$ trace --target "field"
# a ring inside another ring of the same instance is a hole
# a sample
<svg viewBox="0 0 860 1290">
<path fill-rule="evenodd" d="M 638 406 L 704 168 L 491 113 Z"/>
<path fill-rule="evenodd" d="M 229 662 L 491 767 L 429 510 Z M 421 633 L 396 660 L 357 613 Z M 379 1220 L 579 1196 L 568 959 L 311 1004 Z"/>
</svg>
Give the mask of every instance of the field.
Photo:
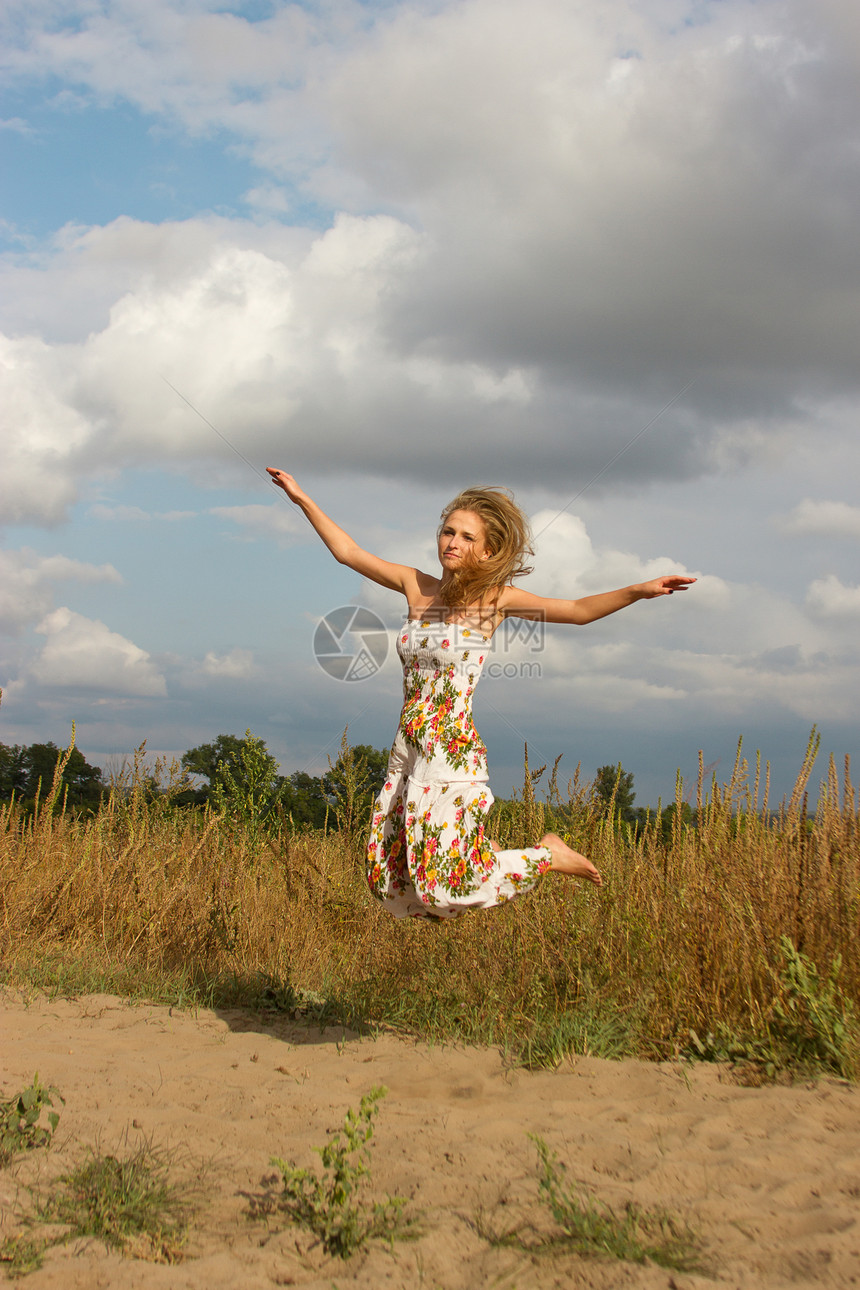
<svg viewBox="0 0 860 1290">
<path fill-rule="evenodd" d="M 858 1056 L 860 861 L 857 801 L 848 768 L 829 763 L 819 792 L 811 744 L 789 802 L 768 802 L 766 768 L 738 761 L 728 783 L 698 783 L 693 827 L 680 809 L 637 830 L 620 824 L 578 781 L 540 801 L 527 771 L 520 800 L 497 818 L 500 840 L 520 845 L 554 823 L 597 863 L 607 882 L 599 893 L 550 875 L 536 893 L 492 912 L 448 923 L 395 922 L 372 904 L 361 872 L 362 821 L 343 810 L 340 829 L 302 832 L 284 819 L 268 834 L 247 827 L 239 814 L 200 813 L 175 807 L 168 775 L 156 794 L 149 774 L 137 773 L 90 816 L 61 811 L 52 795 L 30 816 L 10 805 L 0 819 L 3 985 L 21 1087 L 35 1068 L 69 1100 L 59 1125 L 68 1132 L 62 1152 L 21 1151 L 23 1184 L 59 1186 L 58 1160 L 109 1146 L 114 1160 L 138 1119 L 157 1165 L 160 1148 L 223 1148 L 242 1162 L 232 1199 L 259 1191 L 269 1155 L 294 1155 L 303 1168 L 375 1084 L 393 1090 L 379 1105 L 379 1142 L 394 1117 L 397 1162 L 380 1146 L 382 1192 L 406 1196 L 414 1210 L 416 1242 L 379 1247 L 367 1277 L 418 1285 L 418 1262 L 434 1269 L 427 1285 L 466 1285 L 483 1268 L 506 1285 L 556 1285 L 532 1246 L 559 1238 L 559 1214 L 551 1208 L 553 1151 L 569 1163 L 572 1143 L 588 1144 L 572 1171 L 598 1207 L 610 1205 L 616 1223 L 642 1203 L 642 1231 L 703 1229 L 698 1275 L 721 1275 L 753 1256 L 725 1234 L 766 1191 L 772 1231 L 761 1239 L 771 1252 L 749 1285 L 784 1284 L 787 1232 L 803 1207 L 822 1210 L 813 1244 L 791 1254 L 791 1279 L 828 1283 L 812 1249 L 822 1232 L 851 1231 L 839 1207 L 856 1188 L 857 1114 L 853 1084 Z M 232 1058 L 216 1080 L 235 1087 L 229 1128 L 219 1099 L 203 1129 L 201 1089 L 177 1084 L 196 1043 L 215 1063 Z M 309 1239 L 291 1248 L 290 1281 L 259 1272 L 260 1284 L 346 1284 L 345 1264 Z M 461 1269 L 436 1267 L 416 1221 L 445 1207 L 470 1255 Z M 108 1054 L 138 1027 L 127 1057 L 135 1069 L 100 1079 L 99 1060 L 69 1061 L 101 1035 Z M 169 1097 L 143 1093 L 153 1076 L 147 1042 L 163 1032 L 179 1034 L 176 1071 L 158 1068 Z M 73 1285 L 65 1258 L 82 1256 L 79 1244 L 47 1246 L 45 1266 L 28 1285 Z M 2 1233 L 9 1268 L 21 1269 L 33 1215 L 18 1197 L 18 1224 Z M 781 1106 L 794 1127 L 776 1155 L 752 1151 L 753 1123 L 781 1125 Z M 504 1241 L 514 1176 L 525 1191 L 528 1239 Z M 780 1216 L 771 1167 L 790 1169 L 810 1163 L 803 1196 L 785 1193 Z M 686 1180 L 674 1203 L 664 1150 L 647 1157 L 654 1134 L 671 1137 L 670 1159 Z M 719 1216 L 699 1175 L 709 1168 L 729 1189 Z M 202 1214 L 198 1156 L 193 1168 L 171 1159 Z M 191 1220 L 187 1249 L 227 1203 L 221 1182 L 207 1219 Z M 649 1254 L 629 1285 L 669 1285 Z M 141 1284 L 185 1285 L 168 1262 Z M 246 1126 L 257 1153 L 251 1162 L 242 1152 L 244 1110 L 258 1123 Z M 266 1042 L 257 1084 L 230 1073 L 258 1060 Z M 690 1119 L 682 1089 L 713 1104 Z M 568 1244 L 552 1256 L 600 1269 Z M 577 1127 L 577 1105 L 586 1098 L 597 1127 Z M 623 1120 L 632 1156 L 623 1168 L 616 1120 Z M 409 1099 L 409 1069 L 421 1070 L 422 1099 Z M 843 1249 L 834 1247 L 829 1275 L 841 1286 Z M 453 1203 L 440 1180 L 448 1167 L 460 1199 Z M 306 1089 L 275 1108 L 280 1085 Z M 615 1285 L 598 1270 L 575 1284 Z M 714 1242 L 724 1250 L 723 1273 L 713 1266 Z M 408 1178 L 412 1145 L 423 1164 Z M 81 1103 L 88 1088 L 105 1113 Z M 18 1093 L 4 1072 L 1 1098 Z M 618 1236 L 615 1257 L 634 1258 Z M 601 1140 L 615 1164 L 600 1163 Z M 542 1200 L 550 1226 L 534 1216 Z"/>
<path fill-rule="evenodd" d="M 432 1040 L 445 1038 L 498 1046 L 531 1064 L 551 1064 L 569 1051 L 604 1056 L 744 1055 L 754 1065 L 805 1062 L 852 1074 L 851 1012 L 860 999 L 860 845 L 856 796 L 846 765 L 841 779 L 832 760 L 812 816 L 806 803 L 814 749 L 810 745 L 791 799 L 776 809 L 767 800 L 766 770 L 750 771 L 741 756 L 728 783 L 697 786 L 695 828 L 674 810 L 669 830 L 658 819 L 636 832 L 598 810 L 586 788 L 574 781 L 563 796 L 551 784 L 548 803 L 538 801 L 527 770 L 521 799 L 497 820 L 500 840 L 515 846 L 534 840 L 551 821 L 598 865 L 607 883 L 600 893 L 552 876 L 535 894 L 481 917 L 441 923 L 391 920 L 368 897 L 361 863 L 364 824 L 346 803 L 344 830 L 297 831 L 284 819 L 277 830 L 261 835 L 236 816 L 176 809 L 169 785 L 157 796 L 142 773 L 113 793 L 97 814 L 79 817 L 57 811 L 50 798 L 28 819 L 9 806 L 0 817 L 0 876 L 3 914 L 0 946 L 6 981 L 66 992 L 99 991 L 179 1004 L 273 1004 L 358 1028 L 380 1024 Z"/>
</svg>

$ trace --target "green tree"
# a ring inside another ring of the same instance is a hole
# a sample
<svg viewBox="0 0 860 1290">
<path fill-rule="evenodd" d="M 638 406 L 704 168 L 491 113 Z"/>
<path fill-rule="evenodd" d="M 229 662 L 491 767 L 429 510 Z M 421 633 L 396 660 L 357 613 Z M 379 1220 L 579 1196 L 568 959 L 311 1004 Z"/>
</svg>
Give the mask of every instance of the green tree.
<svg viewBox="0 0 860 1290">
<path fill-rule="evenodd" d="M 11 749 L 8 761 L 10 779 L 24 798 L 33 800 L 38 792 L 43 799 L 51 787 L 56 765 L 63 753 L 52 741 Z M 68 805 L 80 806 L 95 805 L 101 800 L 105 785 L 101 770 L 89 764 L 78 748 L 72 748 L 63 771 L 60 801 L 64 795 Z"/>
<path fill-rule="evenodd" d="M 303 771 L 298 771 L 280 780 L 281 795 L 280 800 L 284 812 L 292 818 L 294 824 L 308 824 L 315 828 L 322 828 L 330 812 L 331 804 L 326 794 L 323 779 L 319 777 L 314 777 Z"/>
<path fill-rule="evenodd" d="M 660 823 L 663 840 L 667 843 L 671 841 L 677 826 L 676 820 L 679 821 L 681 830 L 696 826 L 695 813 L 687 801 L 682 801 L 680 805 L 680 815 L 676 803 L 672 803 L 662 810 Z"/>
<path fill-rule="evenodd" d="M 387 750 L 377 749 L 370 745 L 360 744 L 350 748 L 353 759 L 363 766 L 360 790 L 368 799 L 377 797 L 385 781 L 389 755 Z M 344 754 L 343 745 L 340 753 L 324 780 L 328 795 L 334 795 L 335 787 L 342 782 L 344 773 Z"/>
<path fill-rule="evenodd" d="M 10 746 L 0 743 L 0 800 L 9 801 L 14 794 L 18 799 L 26 795 L 27 771 L 25 758 L 27 749 L 23 746 L 17 745 Z"/>
<path fill-rule="evenodd" d="M 297 824 L 306 824 L 321 829 L 327 820 L 348 831 L 363 829 L 372 805 L 384 782 L 388 758 L 387 752 L 365 744 L 351 748 L 343 741 L 339 755 L 325 775 L 318 778 L 300 770 L 286 776 L 277 775 L 277 762 L 269 753 L 264 742 L 247 731 L 244 738 L 221 733 L 214 741 L 188 750 L 181 758 L 183 769 L 208 781 L 194 796 L 198 803 L 210 802 L 236 818 L 242 818 L 255 829 L 266 823 L 278 807 Z"/>
<path fill-rule="evenodd" d="M 198 801 L 208 801 L 218 778 L 218 765 L 222 764 L 231 770 L 241 765 L 241 758 L 245 740 L 238 736 L 220 733 L 213 742 L 197 746 L 184 753 L 181 759 L 182 768 L 207 780 L 207 785 L 198 791 Z"/>
<path fill-rule="evenodd" d="M 599 767 L 596 773 L 592 793 L 602 813 L 608 815 L 611 811 L 615 818 L 625 821 L 635 820 L 636 815 L 633 805 L 636 795 L 633 789 L 634 776 L 632 772 L 625 772 L 620 762 L 616 766 L 606 765 Z"/>
</svg>

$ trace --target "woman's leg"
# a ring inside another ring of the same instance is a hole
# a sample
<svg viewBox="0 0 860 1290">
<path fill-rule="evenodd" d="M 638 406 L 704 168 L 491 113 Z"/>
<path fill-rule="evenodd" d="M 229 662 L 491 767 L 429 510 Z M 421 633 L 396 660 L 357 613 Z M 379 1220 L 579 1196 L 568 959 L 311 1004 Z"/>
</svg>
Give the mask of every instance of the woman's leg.
<svg viewBox="0 0 860 1290">
<path fill-rule="evenodd" d="M 536 848 L 543 848 L 549 852 L 551 858 L 548 870 L 584 879 L 598 886 L 602 886 L 602 878 L 598 870 L 586 857 L 570 848 L 555 833 L 548 833 L 536 844 Z M 487 844 L 495 854 L 502 854 L 499 843 L 489 840 Z"/>
<path fill-rule="evenodd" d="M 559 836 L 553 833 L 546 833 L 537 845 L 547 847 L 552 855 L 550 870 L 584 879 L 598 886 L 602 885 L 602 878 L 595 866 L 584 856 L 568 847 Z"/>
</svg>

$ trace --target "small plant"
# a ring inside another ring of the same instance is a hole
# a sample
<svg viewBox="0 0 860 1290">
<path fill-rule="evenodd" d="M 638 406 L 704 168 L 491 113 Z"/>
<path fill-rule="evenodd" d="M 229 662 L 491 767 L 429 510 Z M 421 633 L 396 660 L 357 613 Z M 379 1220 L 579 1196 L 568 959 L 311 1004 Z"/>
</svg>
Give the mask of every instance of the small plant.
<svg viewBox="0 0 860 1290">
<path fill-rule="evenodd" d="M 500 1235 L 491 1233 L 482 1225 L 478 1230 L 495 1244 L 517 1246 L 535 1253 L 574 1253 L 586 1257 L 604 1257 L 639 1263 L 650 1261 L 661 1266 L 681 1271 L 702 1270 L 694 1235 L 665 1212 L 643 1210 L 628 1201 L 622 1216 L 617 1214 L 612 1208 L 567 1178 L 565 1166 L 538 1135 L 529 1135 L 537 1150 L 540 1168 L 538 1181 L 540 1198 L 548 1208 L 559 1231 L 550 1237 L 524 1240 L 521 1229 L 510 1230 Z"/>
<path fill-rule="evenodd" d="M 70 1173 L 61 1177 L 57 1191 L 37 1205 L 37 1217 L 44 1222 L 65 1224 L 70 1230 L 62 1240 L 83 1236 L 99 1237 L 106 1245 L 158 1261 L 171 1263 L 179 1261 L 186 1228 L 185 1208 L 168 1176 L 169 1161 L 147 1141 L 122 1157 L 94 1153 Z"/>
<path fill-rule="evenodd" d="M 388 1196 L 383 1202 L 367 1202 L 357 1196 L 362 1182 L 370 1176 L 368 1145 L 373 1135 L 373 1121 L 378 1112 L 378 1103 L 387 1091 L 377 1086 L 361 1099 L 358 1110 L 348 1109 L 342 1129 L 323 1147 L 314 1149 L 322 1160 L 322 1175 L 275 1158 L 270 1163 L 282 1173 L 283 1191 L 277 1206 L 290 1220 L 303 1226 L 317 1236 L 328 1253 L 346 1259 L 373 1237 L 395 1238 L 403 1223 L 402 1210 L 405 1200 Z"/>
<path fill-rule="evenodd" d="M 684 1055 L 693 1060 L 729 1062 L 741 1083 L 758 1084 L 807 1076 L 826 1071 L 851 1079 L 857 1072 L 858 1034 L 852 1002 L 843 996 L 837 985 L 842 961 L 837 955 L 827 979 L 822 980 L 813 961 L 796 948 L 790 938 L 783 936 L 780 942 L 785 966 L 779 975 L 782 997 L 776 997 L 771 1006 L 771 1016 L 765 1035 L 736 1034 L 721 1024 L 702 1037 L 691 1029 Z"/>
<path fill-rule="evenodd" d="M 41 1267 L 48 1242 L 43 1239 L 35 1238 L 24 1233 L 5 1237 L 0 1244 L 0 1264 L 6 1265 L 6 1271 L 9 1278 L 25 1275 Z"/>
<path fill-rule="evenodd" d="M 36 1072 L 31 1085 L 6 1102 L 0 1103 L 0 1166 L 6 1165 L 17 1151 L 50 1145 L 59 1121 L 59 1112 L 53 1109 L 55 1100 L 64 1101 L 56 1088 L 42 1085 Z"/>
<path fill-rule="evenodd" d="M 796 948 L 790 938 L 783 936 L 780 942 L 785 964 L 781 977 L 785 998 L 774 1000 L 771 1028 L 778 1043 L 785 1047 L 798 1065 L 822 1068 L 849 1079 L 856 1073 L 858 1044 L 855 1015 L 851 1002 L 842 995 L 837 984 L 843 961 L 837 956 L 826 979 L 822 980 L 814 963 Z"/>
<path fill-rule="evenodd" d="M 728 1063 L 737 1082 L 751 1087 L 778 1082 L 782 1077 L 790 1083 L 791 1071 L 786 1052 L 777 1046 L 769 1035 L 736 1034 L 719 1022 L 714 1030 L 702 1035 L 690 1028 L 688 1042 L 681 1051 L 681 1056 L 690 1061 Z"/>
</svg>

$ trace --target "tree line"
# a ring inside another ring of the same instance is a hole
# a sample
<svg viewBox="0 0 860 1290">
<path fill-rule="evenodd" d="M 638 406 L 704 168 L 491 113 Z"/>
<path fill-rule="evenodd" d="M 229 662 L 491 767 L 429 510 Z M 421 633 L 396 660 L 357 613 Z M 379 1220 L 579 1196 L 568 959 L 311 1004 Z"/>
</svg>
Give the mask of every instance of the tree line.
<svg viewBox="0 0 860 1290">
<path fill-rule="evenodd" d="M 39 794 L 42 798 L 52 785 L 55 768 L 63 753 L 54 742 L 26 745 L 0 745 L 0 802 L 14 800 L 31 804 Z M 101 770 L 89 764 L 77 748 L 73 748 L 62 772 L 62 784 L 68 805 L 81 807 L 98 805 L 107 787 Z"/>
<path fill-rule="evenodd" d="M 302 770 L 286 776 L 278 774 L 278 764 L 263 741 L 247 730 L 244 737 L 221 734 L 211 743 L 199 745 L 183 754 L 181 761 L 183 770 L 206 781 L 183 797 L 190 804 L 221 806 L 242 801 L 248 804 L 250 814 L 262 815 L 276 810 L 290 818 L 294 824 L 305 824 L 318 829 L 344 815 L 343 798 L 350 797 L 350 810 L 363 816 L 369 815 L 372 800 L 377 796 L 384 783 L 389 751 L 362 744 L 349 747 L 344 736 L 339 754 L 325 774 L 316 777 Z"/>
<path fill-rule="evenodd" d="M 369 814 L 371 800 L 382 788 L 389 753 L 366 745 L 343 747 L 327 773 L 317 777 L 300 770 L 284 777 L 265 743 L 248 730 L 244 737 L 220 733 L 214 741 L 191 748 L 181 756 L 181 768 L 186 774 L 184 784 L 170 796 L 179 807 L 212 806 L 255 822 L 274 814 L 284 814 L 296 824 L 321 829 L 329 819 L 333 825 L 340 799 L 348 795 L 352 812 Z M 31 807 L 38 798 L 44 799 L 52 784 L 57 763 L 64 758 L 59 798 L 70 808 L 96 809 L 112 785 L 101 769 L 90 764 L 76 747 L 68 755 L 53 742 L 24 745 L 0 745 L 0 801 L 15 801 Z M 154 799 L 164 791 L 156 776 L 146 778 L 143 790 Z"/>
<path fill-rule="evenodd" d="M 178 807 L 214 807 L 259 828 L 269 820 L 286 816 L 295 825 L 318 828 L 339 826 L 345 820 L 366 821 L 372 802 L 384 784 L 388 752 L 365 744 L 349 748 L 344 738 L 339 755 L 320 777 L 299 770 L 284 777 L 264 741 L 246 730 L 245 735 L 220 734 L 211 742 L 198 745 L 181 755 L 181 768 L 186 774 L 185 784 L 171 796 Z M 0 745 L 0 801 L 15 800 L 27 806 L 47 793 L 63 751 L 53 742 L 26 745 Z M 619 764 L 599 766 L 592 787 L 592 797 L 599 810 L 617 824 L 637 830 L 655 813 L 652 807 L 635 807 L 634 775 Z M 95 810 L 111 786 L 100 768 L 90 765 L 77 748 L 72 748 L 62 772 L 61 796 L 67 806 Z M 676 809 L 674 802 L 662 810 L 662 829 L 672 831 Z M 687 803 L 681 803 L 681 823 L 695 824 L 695 814 Z M 155 798 L 162 790 L 154 776 L 146 783 L 146 791 Z"/>
</svg>

